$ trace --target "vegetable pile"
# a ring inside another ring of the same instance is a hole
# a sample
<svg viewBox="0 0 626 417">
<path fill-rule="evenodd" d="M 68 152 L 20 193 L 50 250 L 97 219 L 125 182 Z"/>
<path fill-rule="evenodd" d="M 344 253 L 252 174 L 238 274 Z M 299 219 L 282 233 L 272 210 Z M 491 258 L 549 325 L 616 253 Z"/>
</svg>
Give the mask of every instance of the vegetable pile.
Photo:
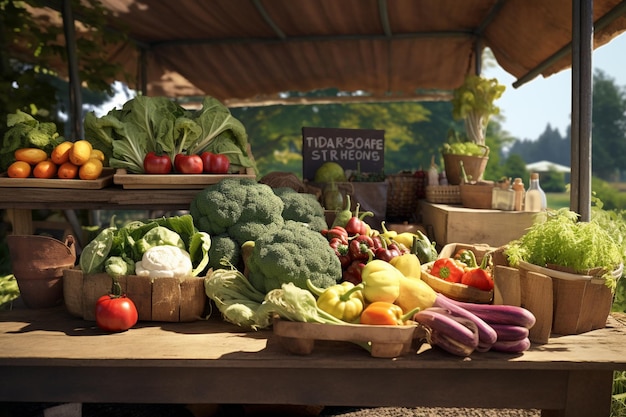
<svg viewBox="0 0 626 417">
<path fill-rule="evenodd" d="M 459 249 L 453 258 L 438 258 L 432 265 L 428 271 L 431 275 L 447 282 L 458 284 L 462 284 L 484 291 L 491 291 L 494 287 L 492 272 L 493 268 L 490 254 L 486 254 L 483 258 L 481 264 L 477 264 L 476 255 L 471 249 Z"/>
<path fill-rule="evenodd" d="M 64 138 L 60 136 L 54 123 L 50 122 L 40 122 L 30 115 L 17 109 L 16 113 L 7 115 L 7 125 L 8 129 L 5 134 L 0 151 L 0 170 L 5 171 L 15 160 L 14 154 L 18 149 L 27 148 L 34 148 L 42 150 L 48 155 L 54 148 L 54 147 L 64 141 Z"/>
<path fill-rule="evenodd" d="M 163 218 L 145 221 L 133 221 L 120 228 L 113 226 L 103 229 L 82 251 L 79 264 L 84 274 L 91 274 L 105 272 L 114 277 L 122 275 L 143 275 L 155 278 L 162 277 L 182 277 L 198 276 L 207 269 L 211 239 L 209 235 L 196 229 L 191 216 L 187 214 L 182 216 Z"/>
<path fill-rule="evenodd" d="M 282 227 L 270 235 L 265 234 L 254 241 L 247 241 L 243 246 L 245 265 L 243 272 L 224 259 L 222 268 L 214 271 L 205 280 L 206 293 L 215 303 L 225 320 L 247 329 L 269 328 L 276 316 L 286 320 L 330 324 L 351 324 L 395 326 L 414 325 L 424 329 L 425 341 L 455 355 L 467 356 L 476 351 L 489 351 L 521 352 L 529 348 L 528 330 L 535 324 L 535 318 L 528 310 L 513 306 L 481 305 L 456 302 L 433 290 L 421 277 L 421 261 L 418 252 L 426 262 L 432 262 L 437 255 L 432 243 L 419 233 L 398 234 L 388 230 L 382 222 L 382 233 L 367 226 L 358 210 L 347 216 L 338 216 L 340 223 L 319 232 L 311 230 L 305 223 L 285 220 Z M 346 266 L 358 262 L 358 271 L 350 275 Z M 336 273 L 323 268 L 325 264 L 335 265 Z M 350 256 L 358 257 L 346 263 Z"/>
<path fill-rule="evenodd" d="M 175 172 L 186 174 L 213 173 L 236 173 L 245 168 L 256 168 L 254 162 L 248 155 L 248 138 L 245 128 L 240 121 L 233 117 L 227 107 L 213 97 L 205 97 L 202 108 L 196 111 L 189 111 L 165 97 L 154 97 L 138 96 L 126 102 L 121 109 L 114 109 L 102 117 L 97 117 L 93 112 L 87 113 L 84 123 L 85 135 L 90 138 L 95 148 L 102 150 L 113 168 L 123 168 L 132 173 L 144 173 L 163 174 L 171 172 L 173 166 Z"/>
<path fill-rule="evenodd" d="M 305 246 L 285 255 L 281 262 L 287 266 L 283 269 L 291 269 L 293 275 L 287 275 L 286 279 L 308 271 L 315 273 L 319 268 L 314 265 L 317 261 L 314 257 L 331 258 L 326 252 L 333 253 L 329 247 L 314 248 L 307 253 L 305 239 L 309 238 L 313 241 L 319 241 L 319 231 L 326 225 L 323 209 L 318 201 L 310 194 L 298 193 L 291 189 L 279 188 L 273 189 L 267 185 L 259 183 L 252 179 L 231 177 L 208 186 L 197 194 L 190 206 L 190 213 L 198 229 L 209 234 L 212 239 L 209 266 L 215 269 L 224 267 L 221 262 L 224 257 L 232 264 L 239 268 L 243 268 L 241 248 L 246 242 L 251 241 L 258 243 L 262 240 L 257 250 L 273 243 L 273 239 L 278 239 L 281 235 L 274 237 L 276 232 L 284 227 L 287 220 L 307 224 L 307 229 L 292 242 Z M 338 272 L 338 267 L 328 272 L 334 276 Z M 299 267 L 292 266 L 298 261 Z M 301 262 L 300 255 L 305 258 Z M 303 269 L 299 272 L 295 271 L 299 268 Z"/>
</svg>

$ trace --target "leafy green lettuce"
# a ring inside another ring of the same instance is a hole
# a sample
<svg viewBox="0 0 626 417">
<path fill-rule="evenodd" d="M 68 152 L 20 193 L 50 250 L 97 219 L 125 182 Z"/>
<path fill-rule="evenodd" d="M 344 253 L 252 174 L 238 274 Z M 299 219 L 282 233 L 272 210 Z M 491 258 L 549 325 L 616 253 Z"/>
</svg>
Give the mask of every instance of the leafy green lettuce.
<svg viewBox="0 0 626 417">
<path fill-rule="evenodd" d="M 55 146 L 65 140 L 57 131 L 56 125 L 51 122 L 40 122 L 29 114 L 18 109 L 15 113 L 7 115 L 7 126 L 9 129 L 5 132 L 0 150 L 0 171 L 5 171 L 11 163 L 15 161 L 14 154 L 15 150 L 22 148 L 27 148 L 31 147 L 38 148 L 50 153 Z"/>
</svg>

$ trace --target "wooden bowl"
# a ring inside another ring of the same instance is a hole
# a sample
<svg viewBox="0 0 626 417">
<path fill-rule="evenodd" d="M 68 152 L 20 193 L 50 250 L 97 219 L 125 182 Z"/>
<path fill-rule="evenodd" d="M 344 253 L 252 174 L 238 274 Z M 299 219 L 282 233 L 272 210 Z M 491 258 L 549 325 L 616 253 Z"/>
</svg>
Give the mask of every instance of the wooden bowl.
<svg viewBox="0 0 626 417">
<path fill-rule="evenodd" d="M 488 291 L 481 290 L 471 287 L 464 284 L 448 282 L 431 274 L 430 271 L 435 261 L 422 265 L 421 279 L 437 292 L 442 294 L 454 300 L 465 302 L 469 302 L 485 304 L 491 303 L 493 299 L 494 290 Z"/>
</svg>

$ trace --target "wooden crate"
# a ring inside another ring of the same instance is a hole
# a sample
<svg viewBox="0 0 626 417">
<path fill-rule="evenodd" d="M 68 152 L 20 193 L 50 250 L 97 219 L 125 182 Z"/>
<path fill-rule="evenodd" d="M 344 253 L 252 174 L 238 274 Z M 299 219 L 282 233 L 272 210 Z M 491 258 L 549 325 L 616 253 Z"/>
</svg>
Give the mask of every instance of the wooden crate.
<svg viewBox="0 0 626 417">
<path fill-rule="evenodd" d="M 186 322 L 194 321 L 202 317 L 207 300 L 204 285 L 204 279 L 199 277 L 192 277 L 181 280 L 177 278 L 153 278 L 133 275 L 118 277 L 122 290 L 134 303 L 138 311 L 138 320 L 143 321 Z M 64 269 L 63 288 L 65 306 L 70 313 L 86 320 L 95 321 L 95 307 L 97 299 L 102 295 L 110 293 L 112 284 L 112 277 L 105 273 L 85 275 L 79 268 Z"/>
<path fill-rule="evenodd" d="M 535 343 L 547 343 L 551 334 L 566 335 L 578 334 L 605 327 L 612 304 L 612 294 L 609 288 L 604 285 L 604 280 L 587 276 L 570 274 L 533 265 L 522 263 L 519 269 L 500 265 L 495 267 L 494 276 L 495 289 L 494 304 L 519 305 L 531 311 L 537 319 L 536 323 L 530 330 L 529 339 Z"/>
<path fill-rule="evenodd" d="M 458 242 L 476 243 L 485 244 L 496 247 L 502 246 L 513 240 L 520 238 L 533 223 L 535 213 L 519 211 L 481 210 L 443 204 L 437 204 L 421 201 L 420 205 L 421 219 L 423 224 L 429 232 L 429 237 L 437 243 L 438 247 L 442 247 L 449 243 Z"/>
</svg>

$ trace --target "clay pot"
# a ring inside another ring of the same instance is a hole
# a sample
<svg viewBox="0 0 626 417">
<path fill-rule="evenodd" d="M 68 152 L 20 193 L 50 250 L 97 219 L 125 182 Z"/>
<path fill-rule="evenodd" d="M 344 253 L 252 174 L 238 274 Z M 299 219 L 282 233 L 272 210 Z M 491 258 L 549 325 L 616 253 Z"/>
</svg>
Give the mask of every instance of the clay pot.
<svg viewBox="0 0 626 417">
<path fill-rule="evenodd" d="M 7 239 L 11 260 L 13 273 L 17 281 L 21 297 L 27 307 L 32 308 L 43 308 L 52 307 L 61 303 L 63 299 L 63 270 L 74 266 L 76 261 L 75 245 L 73 236 L 69 235 L 64 243 L 49 236 L 27 235 L 8 235 Z"/>
</svg>

